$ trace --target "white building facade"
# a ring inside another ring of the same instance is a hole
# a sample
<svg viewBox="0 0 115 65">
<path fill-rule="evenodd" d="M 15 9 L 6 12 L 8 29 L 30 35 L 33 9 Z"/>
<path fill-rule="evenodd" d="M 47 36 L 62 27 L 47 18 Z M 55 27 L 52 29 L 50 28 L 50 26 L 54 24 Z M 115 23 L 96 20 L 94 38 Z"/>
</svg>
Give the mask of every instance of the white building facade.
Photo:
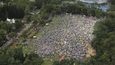
<svg viewBox="0 0 115 65">
<path fill-rule="evenodd" d="M 107 0 L 80 0 L 81 2 L 92 3 L 96 3 L 100 4 L 103 3 L 107 3 Z"/>
</svg>

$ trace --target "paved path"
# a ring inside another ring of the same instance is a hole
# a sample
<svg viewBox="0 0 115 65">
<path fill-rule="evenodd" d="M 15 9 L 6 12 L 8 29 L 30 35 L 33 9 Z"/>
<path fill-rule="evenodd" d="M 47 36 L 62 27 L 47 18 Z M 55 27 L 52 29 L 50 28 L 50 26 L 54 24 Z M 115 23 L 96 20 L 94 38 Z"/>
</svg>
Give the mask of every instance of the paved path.
<svg viewBox="0 0 115 65">
<path fill-rule="evenodd" d="M 0 46 L 0 50 L 2 48 L 5 48 L 12 44 L 14 42 L 18 40 L 18 37 L 22 35 L 23 33 L 24 32 L 29 29 L 32 25 L 33 22 L 29 22 L 31 23 L 26 24 L 24 28 L 18 33 L 16 38 L 11 39 L 5 43 L 1 48 Z"/>
</svg>

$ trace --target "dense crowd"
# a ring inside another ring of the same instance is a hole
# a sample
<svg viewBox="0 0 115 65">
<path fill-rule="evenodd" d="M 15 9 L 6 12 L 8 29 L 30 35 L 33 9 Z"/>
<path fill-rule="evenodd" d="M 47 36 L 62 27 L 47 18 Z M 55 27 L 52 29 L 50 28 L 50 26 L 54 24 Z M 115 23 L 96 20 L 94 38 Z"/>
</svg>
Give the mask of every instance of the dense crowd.
<svg viewBox="0 0 115 65">
<path fill-rule="evenodd" d="M 53 22 L 52 22 L 47 25 L 42 29 L 39 31 L 43 34 L 36 39 L 32 41 L 34 44 L 36 48 L 34 49 L 36 49 L 36 53 L 43 57 L 51 55 L 50 56 L 56 55 L 55 54 L 59 55 L 63 55 L 70 58 L 71 56 L 71 58 L 82 59 L 86 56 L 87 52 L 87 49 L 86 44 L 90 44 L 91 41 L 93 37 L 92 32 L 93 34 L 93 27 L 97 20 L 95 17 L 89 17 L 82 15 L 75 15 L 67 14 L 65 15 L 57 16 L 53 18 Z"/>
</svg>

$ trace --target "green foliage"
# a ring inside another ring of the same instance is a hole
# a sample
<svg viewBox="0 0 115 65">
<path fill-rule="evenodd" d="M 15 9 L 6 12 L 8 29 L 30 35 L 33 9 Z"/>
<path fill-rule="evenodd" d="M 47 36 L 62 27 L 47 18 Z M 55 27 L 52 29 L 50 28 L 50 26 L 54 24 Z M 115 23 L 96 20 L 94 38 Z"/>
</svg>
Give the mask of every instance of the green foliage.
<svg viewBox="0 0 115 65">
<path fill-rule="evenodd" d="M 24 9 L 29 6 L 30 2 L 27 0 L 13 0 L 12 3 L 17 4 L 15 5 Z"/>
<path fill-rule="evenodd" d="M 2 29 L 6 31 L 7 33 L 10 32 L 11 32 L 12 28 L 11 30 L 12 27 L 13 26 L 5 21 L 1 21 L 0 24 L 0 29 Z"/>
<path fill-rule="evenodd" d="M 114 11 L 110 11 L 108 13 L 107 11 L 108 17 L 115 18 L 115 10 Z"/>
<path fill-rule="evenodd" d="M 29 54 L 24 62 L 24 65 L 41 65 L 43 63 L 43 59 L 36 54 L 32 53 L 33 54 Z"/>
<path fill-rule="evenodd" d="M 43 63 L 43 59 L 36 54 L 34 53 L 32 53 L 28 55 L 24 56 L 24 54 L 22 49 L 23 48 L 19 46 L 19 47 L 14 48 L 10 48 L 2 50 L 1 48 L 0 53 L 0 65 L 41 65 Z"/>
<path fill-rule="evenodd" d="M 35 4 L 39 9 L 48 4 L 61 4 L 61 0 L 36 0 L 36 4 Z"/>
<path fill-rule="evenodd" d="M 100 10 L 96 8 L 90 8 L 86 6 L 81 2 L 75 3 L 74 2 L 74 0 L 46 0 L 48 1 L 44 0 L 36 0 L 36 5 L 34 6 L 37 6 L 40 12 L 39 14 L 36 14 L 32 16 L 32 21 L 34 21 L 36 23 L 40 23 L 42 25 L 46 25 L 44 24 L 51 21 L 51 16 L 52 18 L 55 14 L 56 15 L 67 13 L 78 14 L 84 15 L 91 16 L 101 17 L 107 15 L 105 13 Z M 70 2 L 73 2 L 73 3 L 69 3 Z M 69 2 L 67 3 L 65 2 Z"/>
<path fill-rule="evenodd" d="M 97 53 L 96 57 L 92 59 L 96 59 L 95 60 L 91 60 L 90 64 L 97 65 L 97 64 L 100 65 L 113 65 L 115 61 L 115 57 L 114 59 L 115 55 L 115 52 L 114 54 L 115 50 L 115 43 L 114 45 L 115 41 L 114 42 L 115 38 L 115 20 L 114 22 L 115 18 L 106 18 L 106 19 L 96 23 L 94 33 L 95 37 L 92 43 L 92 46 L 96 49 Z"/>
<path fill-rule="evenodd" d="M 3 7 L 0 7 L 0 20 L 6 20 L 7 14 L 6 16 L 7 11 L 6 13 L 7 8 L 6 10 L 5 6 L 1 6 Z"/>
<path fill-rule="evenodd" d="M 61 61 L 55 61 L 54 60 L 53 65 L 87 65 L 87 63 L 86 62 L 82 62 L 75 59 L 65 59 Z"/>
<path fill-rule="evenodd" d="M 70 59 L 65 59 L 67 60 L 57 61 L 56 61 L 52 64 L 55 65 L 73 65 L 75 61 L 72 59 L 68 60 Z"/>
<path fill-rule="evenodd" d="M 20 31 L 20 30 L 22 27 L 23 23 L 17 20 L 16 21 L 16 22 L 12 24 L 6 21 L 0 21 L 0 47 L 8 41 L 8 37 L 9 39 L 15 37 L 16 36 L 16 32 Z"/>
<path fill-rule="evenodd" d="M 22 24 L 21 20 L 16 20 L 16 21 L 13 26 L 15 27 L 14 32 L 16 32 L 20 31 L 20 30 L 23 26 L 23 22 Z"/>
<path fill-rule="evenodd" d="M 110 0 L 110 3 L 113 5 L 115 5 L 115 0 Z"/>
<path fill-rule="evenodd" d="M 8 11 L 7 9 L 7 11 L 8 15 L 7 13 L 8 18 L 23 18 L 25 14 L 24 11 L 24 9 L 20 7 L 19 7 L 16 5 L 11 5 L 7 6 Z"/>
<path fill-rule="evenodd" d="M 78 2 L 79 3 L 71 4 L 67 4 L 69 3 L 65 4 L 67 3 L 63 4 L 62 9 L 63 13 L 64 12 L 75 14 L 79 14 L 88 16 L 92 16 L 101 17 L 105 16 L 105 13 L 98 9 L 94 7 L 90 8 L 83 4 L 84 3 Z"/>
<path fill-rule="evenodd" d="M 0 19 L 5 20 L 7 18 L 23 18 L 25 14 L 26 14 L 31 11 L 31 10 L 33 7 L 34 3 L 31 2 L 27 0 L 4 0 L 4 2 L 3 0 L 4 4 L 1 8 L 0 6 Z"/>
<path fill-rule="evenodd" d="M 96 23 L 95 26 L 94 31 L 94 35 L 95 37 L 92 42 L 92 46 L 96 49 L 97 55 L 93 58 L 92 58 L 88 64 L 89 65 L 114 65 L 115 63 L 115 19 L 114 10 L 115 8 L 111 7 L 112 8 L 108 13 L 107 11 L 107 16 L 104 20 L 100 20 L 102 21 Z"/>
<path fill-rule="evenodd" d="M 0 47 L 4 44 L 5 44 L 7 40 L 6 37 L 7 34 L 12 31 L 12 25 L 9 24 L 9 23 L 1 21 L 0 24 Z"/>
<path fill-rule="evenodd" d="M 0 8 L 0 19 L 2 20 L 6 20 L 6 18 L 23 18 L 25 13 L 24 14 L 24 10 L 23 9 L 18 7 L 15 5 L 6 5 Z"/>
<path fill-rule="evenodd" d="M 5 34 L 6 36 L 6 34 L 4 30 L 0 30 L 0 48 L 7 40 Z"/>
</svg>

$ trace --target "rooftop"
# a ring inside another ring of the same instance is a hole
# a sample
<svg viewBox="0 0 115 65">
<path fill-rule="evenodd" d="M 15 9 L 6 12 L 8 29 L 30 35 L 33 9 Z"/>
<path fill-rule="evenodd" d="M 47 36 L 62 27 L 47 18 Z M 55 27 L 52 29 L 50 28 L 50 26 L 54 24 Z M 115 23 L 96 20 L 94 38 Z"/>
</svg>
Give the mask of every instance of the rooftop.
<svg viewBox="0 0 115 65">
<path fill-rule="evenodd" d="M 92 3 L 96 3 L 100 4 L 103 3 L 107 3 L 107 0 L 80 0 L 81 2 Z"/>
</svg>

